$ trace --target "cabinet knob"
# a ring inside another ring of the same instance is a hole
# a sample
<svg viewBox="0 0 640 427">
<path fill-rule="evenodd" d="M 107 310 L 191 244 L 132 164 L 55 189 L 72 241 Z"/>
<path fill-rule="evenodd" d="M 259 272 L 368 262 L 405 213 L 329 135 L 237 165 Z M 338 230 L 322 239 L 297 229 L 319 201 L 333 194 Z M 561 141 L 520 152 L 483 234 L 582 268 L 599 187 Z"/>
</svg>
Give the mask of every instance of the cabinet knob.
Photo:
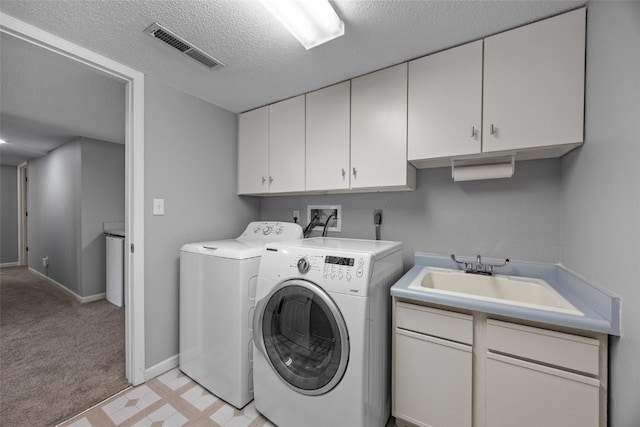
<svg viewBox="0 0 640 427">
<path fill-rule="evenodd" d="M 264 184 L 266 180 L 264 176 L 262 178 L 262 184 Z"/>
<path fill-rule="evenodd" d="M 354 166 L 352 171 L 354 178 L 358 177 L 357 176 L 357 172 L 355 167 Z"/>
<path fill-rule="evenodd" d="M 269 179 L 269 183 L 272 183 L 274 181 L 273 177 L 270 176 Z"/>
<path fill-rule="evenodd" d="M 341 171 L 341 172 L 343 180 L 345 179 L 346 175 L 345 169 L 343 167 Z"/>
</svg>

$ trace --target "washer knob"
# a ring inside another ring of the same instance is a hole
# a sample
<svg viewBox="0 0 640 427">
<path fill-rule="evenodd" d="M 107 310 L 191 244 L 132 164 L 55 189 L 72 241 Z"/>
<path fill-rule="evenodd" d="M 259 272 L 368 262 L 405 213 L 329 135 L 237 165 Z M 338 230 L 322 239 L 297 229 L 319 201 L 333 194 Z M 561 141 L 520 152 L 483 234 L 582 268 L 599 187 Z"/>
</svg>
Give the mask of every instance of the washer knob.
<svg viewBox="0 0 640 427">
<path fill-rule="evenodd" d="M 311 265 L 308 259 L 304 257 L 298 260 L 297 265 L 298 269 L 300 273 L 305 274 L 310 271 Z"/>
<path fill-rule="evenodd" d="M 269 235 L 271 233 L 272 229 L 272 227 L 270 226 L 265 226 L 263 230 L 263 234 L 265 235 Z"/>
</svg>

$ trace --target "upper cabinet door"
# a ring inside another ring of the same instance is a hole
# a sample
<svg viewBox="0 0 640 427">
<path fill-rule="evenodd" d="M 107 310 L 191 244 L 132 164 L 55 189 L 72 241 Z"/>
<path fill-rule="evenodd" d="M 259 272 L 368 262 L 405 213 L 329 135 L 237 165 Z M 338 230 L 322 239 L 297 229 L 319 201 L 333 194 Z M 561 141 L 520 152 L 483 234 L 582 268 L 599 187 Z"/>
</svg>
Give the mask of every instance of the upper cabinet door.
<svg viewBox="0 0 640 427">
<path fill-rule="evenodd" d="M 474 42 L 411 61 L 409 65 L 408 120 L 408 160 L 428 159 L 480 153 L 481 147 L 483 41 Z"/>
<path fill-rule="evenodd" d="M 263 194 L 268 192 L 269 162 L 269 107 L 264 107 L 244 113 L 238 115 L 238 194 Z"/>
<path fill-rule="evenodd" d="M 305 190 L 305 94 L 270 105 L 269 110 L 269 160 L 270 184 L 269 189 L 270 193 L 297 192 Z"/>
<path fill-rule="evenodd" d="M 407 63 L 403 63 L 352 80 L 351 141 L 351 188 L 360 188 L 406 186 L 408 173 L 407 152 Z"/>
<path fill-rule="evenodd" d="M 583 142 L 585 38 L 586 13 L 584 8 L 502 33 L 485 39 L 484 54 L 484 100 L 483 151 L 487 152 Z"/>
<path fill-rule="evenodd" d="M 315 191 L 349 189 L 350 181 L 350 91 L 351 85 L 348 81 L 306 94 L 306 191 Z"/>
</svg>

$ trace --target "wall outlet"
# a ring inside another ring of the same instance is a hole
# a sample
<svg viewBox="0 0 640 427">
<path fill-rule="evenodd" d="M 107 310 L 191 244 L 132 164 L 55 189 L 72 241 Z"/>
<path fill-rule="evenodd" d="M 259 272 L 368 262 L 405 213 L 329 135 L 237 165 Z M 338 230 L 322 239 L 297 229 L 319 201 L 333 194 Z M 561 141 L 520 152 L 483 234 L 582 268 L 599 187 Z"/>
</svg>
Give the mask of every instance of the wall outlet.
<svg viewBox="0 0 640 427">
<path fill-rule="evenodd" d="M 313 230 L 322 232 L 326 221 L 329 220 L 329 225 L 326 231 L 337 232 L 341 232 L 342 210 L 342 205 L 307 205 L 307 225 L 311 222 L 316 215 L 319 218 L 321 225 L 315 226 Z"/>
<path fill-rule="evenodd" d="M 293 210 L 293 219 L 294 223 L 299 223 L 300 221 L 300 211 L 298 210 Z"/>
<path fill-rule="evenodd" d="M 43 267 L 47 267 L 49 263 L 48 255 L 47 257 L 43 257 L 42 260 L 42 265 Z"/>
<path fill-rule="evenodd" d="M 381 225 L 382 221 L 382 215 L 383 211 L 380 209 L 374 209 L 373 216 L 373 221 L 374 225 Z"/>
</svg>

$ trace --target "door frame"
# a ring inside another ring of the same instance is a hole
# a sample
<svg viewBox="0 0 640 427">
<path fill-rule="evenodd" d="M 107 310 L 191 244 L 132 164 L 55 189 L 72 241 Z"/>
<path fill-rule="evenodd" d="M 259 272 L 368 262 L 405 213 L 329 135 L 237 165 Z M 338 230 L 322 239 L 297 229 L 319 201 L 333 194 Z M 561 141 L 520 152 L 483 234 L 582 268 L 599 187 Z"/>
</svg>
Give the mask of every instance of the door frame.
<svg viewBox="0 0 640 427">
<path fill-rule="evenodd" d="M 3 13 L 0 20 L 0 32 L 15 37 L 76 61 L 116 80 L 124 83 L 126 92 L 125 99 L 125 230 L 126 234 L 125 247 L 131 249 L 126 251 L 125 262 L 125 360 L 127 380 L 135 386 L 144 382 L 145 359 L 144 310 L 144 74 L 129 67 Z"/>
<path fill-rule="evenodd" d="M 23 266 L 28 266 L 28 220 L 27 216 L 28 208 L 27 199 L 28 185 L 27 181 L 28 173 L 28 165 L 26 161 L 17 166 L 17 183 L 18 205 L 18 265 Z"/>
</svg>

